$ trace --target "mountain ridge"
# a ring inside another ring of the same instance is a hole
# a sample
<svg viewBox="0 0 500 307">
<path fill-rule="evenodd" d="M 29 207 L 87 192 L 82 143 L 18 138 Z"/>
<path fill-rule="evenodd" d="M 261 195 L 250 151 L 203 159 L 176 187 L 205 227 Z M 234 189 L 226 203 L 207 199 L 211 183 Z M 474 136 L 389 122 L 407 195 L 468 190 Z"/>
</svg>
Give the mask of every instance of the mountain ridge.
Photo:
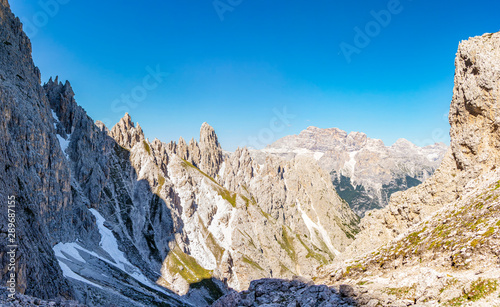
<svg viewBox="0 0 500 307">
<path fill-rule="evenodd" d="M 262 161 L 262 155 L 273 154 L 288 159 L 301 155 L 315 159 L 323 169 L 329 173 L 339 195 L 348 202 L 352 209 L 362 217 L 369 209 L 382 208 L 386 206 L 393 192 L 405 190 L 424 181 L 435 171 L 445 154 L 447 146 L 441 143 L 419 147 L 405 139 L 398 139 L 393 145 L 385 146 L 382 140 L 369 138 L 364 132 L 352 132 L 348 133 L 338 128 L 328 128 L 324 129 L 310 126 L 297 135 L 286 136 L 261 150 L 252 150 L 253 157 Z"/>
</svg>

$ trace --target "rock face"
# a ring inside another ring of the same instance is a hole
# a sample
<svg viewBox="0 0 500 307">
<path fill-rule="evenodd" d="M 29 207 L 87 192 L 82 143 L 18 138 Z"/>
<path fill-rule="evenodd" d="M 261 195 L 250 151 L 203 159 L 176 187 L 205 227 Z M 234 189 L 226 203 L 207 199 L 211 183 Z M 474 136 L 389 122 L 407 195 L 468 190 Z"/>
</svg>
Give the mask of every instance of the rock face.
<svg viewBox="0 0 500 307">
<path fill-rule="evenodd" d="M 33 297 L 16 293 L 13 299 L 8 297 L 10 293 L 6 288 L 0 287 L 0 302 L 1 306 L 8 307 L 38 306 L 45 307 L 51 306 L 72 307 L 86 307 L 86 305 L 79 304 L 77 301 L 72 301 L 60 299 L 48 300 L 42 300 L 38 298 Z"/>
<path fill-rule="evenodd" d="M 451 147 L 441 165 L 434 175 L 421 185 L 404 192 L 395 194 L 387 208 L 369 212 L 360 224 L 362 231 L 343 255 L 345 259 L 358 256 L 356 260 L 347 261 L 339 267 L 327 267 L 320 271 L 322 277 L 317 281 L 331 284 L 341 283 L 358 284 L 373 284 L 370 289 L 382 304 L 397 301 L 412 300 L 422 306 L 472 304 L 487 306 L 498 304 L 498 281 L 500 277 L 498 262 L 500 246 L 500 209 L 498 199 L 500 195 L 500 173 L 497 167 L 500 154 L 498 126 L 500 99 L 500 32 L 472 38 L 460 43 L 457 53 L 454 94 L 450 109 Z"/>
<path fill-rule="evenodd" d="M 0 107 L 2 114 L 0 121 L 0 201 L 5 205 L 9 196 L 16 197 L 16 242 L 18 246 L 16 256 L 16 283 L 18 292 L 42 298 L 64 297 L 71 299 L 74 295 L 73 290 L 63 276 L 52 249 L 53 245 L 60 241 L 75 240 L 79 237 L 93 237 L 97 234 L 91 216 L 83 205 L 75 201 L 71 188 L 71 175 L 68 162 L 60 146 L 49 103 L 40 84 L 40 75 L 31 58 L 31 45 L 28 38 L 22 31 L 21 23 L 11 12 L 7 1 L 1 1 L 0 6 Z M 1 262 L 0 279 L 4 285 L 8 277 L 7 235 L 8 236 L 7 208 L 3 205 L 4 209 L 0 215 L 0 256 Z"/>
<path fill-rule="evenodd" d="M 317 160 L 322 169 L 329 173 L 332 181 L 339 195 L 348 202 L 350 206 L 359 216 L 363 216 L 367 210 L 385 207 L 394 192 L 402 191 L 417 185 L 430 177 L 439 165 L 448 147 L 441 143 L 420 148 L 405 139 L 400 139 L 391 146 L 385 146 L 381 140 L 368 138 L 366 134 L 358 132 L 347 133 L 337 128 L 323 129 L 315 127 L 309 127 L 298 135 L 287 136 L 279 140 L 260 151 L 253 151 L 252 154 L 258 158 L 264 153 L 277 155 L 289 159 L 296 156 L 306 156 Z"/>
</svg>

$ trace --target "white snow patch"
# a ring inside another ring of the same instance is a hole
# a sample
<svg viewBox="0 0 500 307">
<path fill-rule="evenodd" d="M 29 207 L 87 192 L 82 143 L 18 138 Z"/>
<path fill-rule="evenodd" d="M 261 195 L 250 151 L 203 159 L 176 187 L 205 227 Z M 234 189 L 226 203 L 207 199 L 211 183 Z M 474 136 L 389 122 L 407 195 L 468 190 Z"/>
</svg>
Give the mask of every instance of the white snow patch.
<svg viewBox="0 0 500 307">
<path fill-rule="evenodd" d="M 324 153 L 322 152 L 315 152 L 314 155 L 314 159 L 317 160 L 321 159 L 323 157 Z"/>
<path fill-rule="evenodd" d="M 85 249 L 81 247 L 78 243 L 74 242 L 70 243 L 59 243 L 53 247 L 53 249 L 55 253 L 58 258 L 64 258 L 69 260 L 73 260 L 69 258 L 67 257 L 69 256 L 80 262 L 86 262 L 80 255 L 79 251 L 77 250 L 85 250 Z"/>
<path fill-rule="evenodd" d="M 77 274 L 70 269 L 64 262 L 60 261 L 58 261 L 62 271 L 63 271 L 63 276 L 67 278 L 71 278 L 88 284 L 96 287 L 102 289 L 102 287 L 101 286 L 90 281 Z"/>
<path fill-rule="evenodd" d="M 69 134 L 67 135 L 67 139 L 64 139 L 61 135 L 57 134 L 56 135 L 58 140 L 62 151 L 65 155 L 68 160 L 69 160 L 69 156 L 66 152 L 66 150 L 68 147 L 70 143 L 71 134 Z M 52 115 L 55 121 L 54 124 L 54 128 L 57 132 L 57 123 L 59 123 L 60 122 L 58 117 L 56 113 L 52 110 L 51 111 Z"/>
<path fill-rule="evenodd" d="M 119 250 L 117 241 L 112 232 L 112 231 L 104 226 L 105 219 L 101 216 L 97 210 L 93 209 L 89 209 L 96 218 L 96 222 L 101 236 L 101 240 L 99 245 L 111 256 L 114 261 L 114 265 L 131 276 L 138 281 L 165 293 L 165 291 L 150 281 L 147 277 L 143 275 L 141 271 L 127 260 L 123 252 Z M 105 259 L 101 257 L 98 257 L 103 260 L 109 263 L 111 263 Z"/>
<path fill-rule="evenodd" d="M 57 123 L 59 123 L 59 119 L 56 113 L 52 110 L 51 111 L 52 115 L 55 121 L 54 124 L 54 129 L 57 129 Z"/>
<path fill-rule="evenodd" d="M 439 159 L 440 155 L 436 153 L 431 153 L 433 154 L 429 154 L 426 156 L 429 161 L 437 161 Z"/>
<path fill-rule="evenodd" d="M 319 217 L 317 223 L 314 223 L 311 219 L 301 207 L 300 201 L 296 200 L 298 207 L 298 208 L 302 215 L 305 224 L 308 229 L 311 236 L 312 237 L 314 237 L 316 233 L 311 229 L 316 229 L 320 233 L 323 240 L 331 252 L 332 252 L 337 256 L 341 253 L 335 248 L 334 247 L 327 232 L 321 224 L 319 220 Z M 317 217 L 317 213 L 313 205 L 311 205 L 312 208 L 315 212 Z"/>
<path fill-rule="evenodd" d="M 351 178 L 351 181 L 354 182 L 355 178 L 355 170 L 356 162 L 355 157 L 358 152 L 359 151 L 354 151 L 349 153 L 349 161 L 345 162 L 344 167 L 345 170 L 348 171 Z"/>
</svg>

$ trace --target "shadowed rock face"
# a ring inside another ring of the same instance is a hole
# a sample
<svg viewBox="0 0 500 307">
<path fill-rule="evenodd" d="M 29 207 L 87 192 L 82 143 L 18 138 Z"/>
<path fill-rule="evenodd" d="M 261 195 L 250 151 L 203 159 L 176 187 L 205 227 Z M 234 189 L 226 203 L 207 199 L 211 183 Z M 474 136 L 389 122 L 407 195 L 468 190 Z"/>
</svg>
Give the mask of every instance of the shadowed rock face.
<svg viewBox="0 0 500 307">
<path fill-rule="evenodd" d="M 16 212 L 16 231 L 18 248 L 16 262 L 16 278 L 18 292 L 44 298 L 60 296 L 68 298 L 73 297 L 73 290 L 63 277 L 51 247 L 56 243 L 62 241 L 75 240 L 79 237 L 95 238 L 97 233 L 91 217 L 84 205 L 75 202 L 75 197 L 71 191 L 71 175 L 68 162 L 59 144 L 49 103 L 40 84 L 40 73 L 31 60 L 31 44 L 22 30 L 21 22 L 12 15 L 7 1 L 1 1 L 0 6 L 0 110 L 0 190 L 0 201 L 6 205 L 8 196 L 14 195 L 17 201 Z M 0 236 L 1 280 L 4 285 L 7 278 L 7 214 L 6 210 L 0 214 Z"/>
<path fill-rule="evenodd" d="M 252 281 L 248 290 L 239 293 L 235 292 L 229 294 L 220 299 L 211 306 L 216 307 L 251 306 L 260 306 L 264 305 L 269 306 L 356 306 L 356 301 L 350 297 L 352 294 L 348 293 L 348 289 L 345 286 L 340 288 L 329 287 L 325 285 L 315 285 L 311 282 L 306 282 L 299 279 L 293 280 L 265 279 Z"/>
</svg>

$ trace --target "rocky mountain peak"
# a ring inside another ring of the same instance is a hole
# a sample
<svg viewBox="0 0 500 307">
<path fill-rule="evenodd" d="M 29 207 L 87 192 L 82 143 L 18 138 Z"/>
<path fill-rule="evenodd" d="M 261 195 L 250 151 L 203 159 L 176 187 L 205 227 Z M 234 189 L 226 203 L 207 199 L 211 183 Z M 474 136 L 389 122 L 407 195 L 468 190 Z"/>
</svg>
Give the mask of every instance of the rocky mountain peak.
<svg viewBox="0 0 500 307">
<path fill-rule="evenodd" d="M 111 129 L 110 136 L 121 146 L 125 148 L 130 149 L 135 146 L 138 142 L 145 140 L 144 134 L 139 124 L 135 125 L 134 124 L 129 114 L 127 112 L 121 120 Z"/>
<path fill-rule="evenodd" d="M 223 159 L 222 149 L 218 141 L 218 138 L 213 127 L 208 124 L 204 122 L 201 127 L 200 132 L 200 137 L 199 148 L 201 153 L 200 158 L 200 169 L 207 173 L 209 176 L 215 177 L 219 170 L 222 163 Z"/>
</svg>

